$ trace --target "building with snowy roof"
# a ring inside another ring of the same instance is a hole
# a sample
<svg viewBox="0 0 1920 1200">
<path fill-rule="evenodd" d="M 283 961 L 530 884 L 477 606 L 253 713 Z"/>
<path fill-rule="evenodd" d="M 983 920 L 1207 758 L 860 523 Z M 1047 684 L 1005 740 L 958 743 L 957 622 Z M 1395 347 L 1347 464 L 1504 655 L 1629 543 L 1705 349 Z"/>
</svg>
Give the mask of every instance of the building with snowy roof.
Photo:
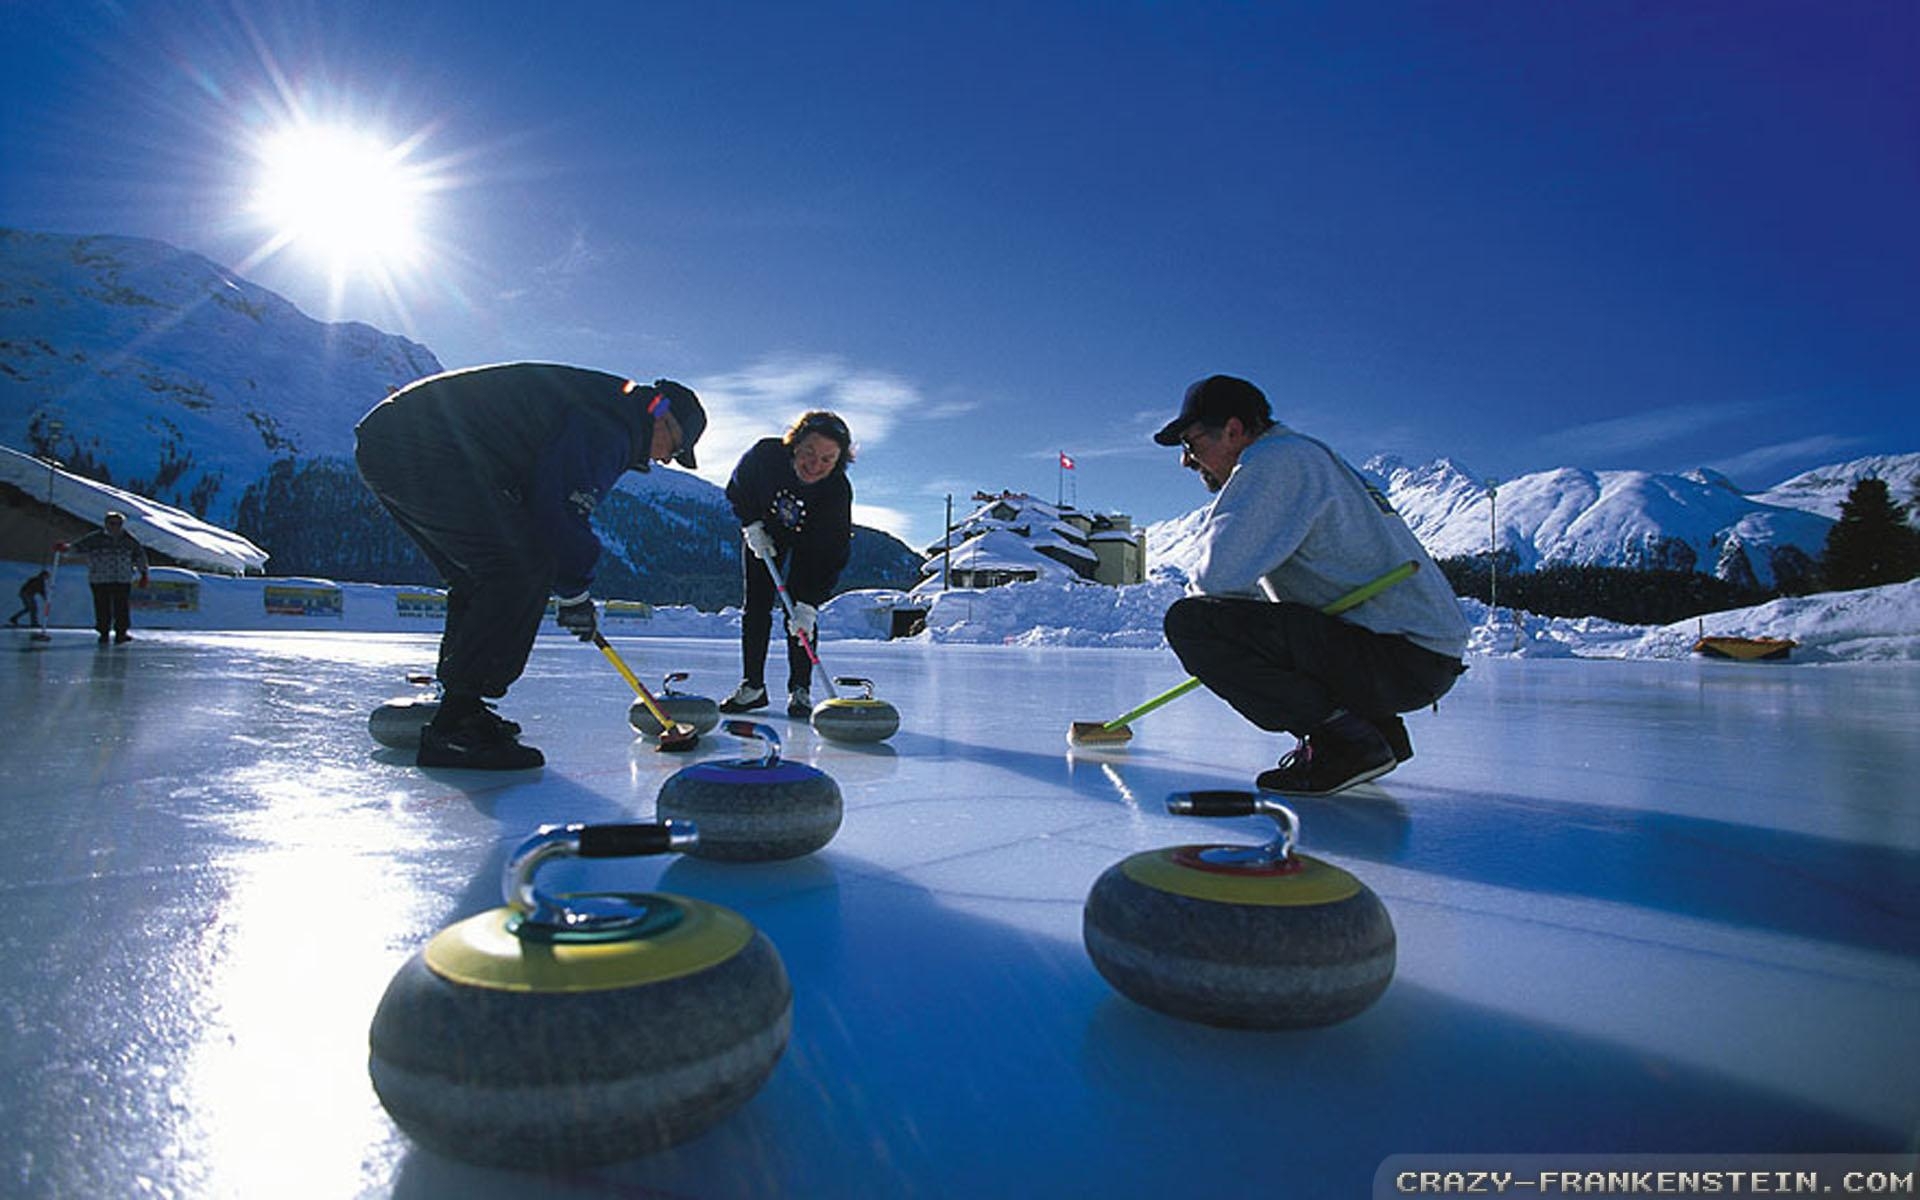
<svg viewBox="0 0 1920 1200">
<path fill-rule="evenodd" d="M 926 578 L 914 591 L 937 590 L 943 587 L 982 588 L 1036 580 L 1088 582 L 1111 585 L 1138 583 L 1144 578 L 1144 543 L 1125 514 L 1088 514 L 1068 506 L 1049 504 L 1024 493 L 1007 491 L 996 494 L 976 493 L 977 508 L 953 526 L 944 540 L 927 548 L 922 573 Z"/>
<path fill-rule="evenodd" d="M 45 562 L 54 542 L 69 542 L 101 525 L 107 511 L 124 513 L 128 532 L 144 546 L 154 564 L 231 575 L 261 575 L 269 554 L 238 534 L 206 522 L 186 512 L 133 493 L 67 472 L 56 464 L 0 446 L 0 559 L 29 563 Z"/>
</svg>

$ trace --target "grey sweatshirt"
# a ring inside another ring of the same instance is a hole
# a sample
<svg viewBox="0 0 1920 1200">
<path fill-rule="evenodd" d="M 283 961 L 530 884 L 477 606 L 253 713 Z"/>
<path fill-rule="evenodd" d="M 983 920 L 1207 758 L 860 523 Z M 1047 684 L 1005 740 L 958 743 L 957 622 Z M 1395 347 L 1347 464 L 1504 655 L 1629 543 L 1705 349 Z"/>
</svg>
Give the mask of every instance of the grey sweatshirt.
<svg viewBox="0 0 1920 1200">
<path fill-rule="evenodd" d="M 1419 563 L 1417 574 L 1343 614 L 1340 618 L 1382 634 L 1401 636 L 1426 649 L 1456 659 L 1463 655 L 1469 628 L 1447 580 L 1387 500 L 1324 444 L 1277 424 L 1245 448 L 1222 490 L 1216 495 L 1200 533 L 1202 551 L 1189 590 L 1207 596 L 1257 598 L 1321 607 L 1409 560 Z"/>
</svg>

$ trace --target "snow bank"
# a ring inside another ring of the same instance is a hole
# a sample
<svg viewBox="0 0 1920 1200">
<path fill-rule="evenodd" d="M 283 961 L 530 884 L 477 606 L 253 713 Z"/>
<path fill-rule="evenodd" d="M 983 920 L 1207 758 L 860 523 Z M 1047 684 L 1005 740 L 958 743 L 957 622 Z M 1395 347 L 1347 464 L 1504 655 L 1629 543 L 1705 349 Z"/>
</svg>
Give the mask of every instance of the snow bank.
<svg viewBox="0 0 1920 1200">
<path fill-rule="evenodd" d="M 1464 598 L 1459 602 L 1473 629 L 1468 654 L 1481 657 L 1687 658 L 1699 634 L 1792 638 L 1794 662 L 1920 661 L 1920 580 L 1878 588 L 1780 600 L 1658 627 L 1623 625 L 1594 618 L 1548 618 L 1505 608 L 1491 614 L 1482 602 Z M 1161 623 L 1165 610 L 1184 593 L 1177 572 L 1158 571 L 1150 582 L 1124 587 L 1044 580 L 986 589 L 957 589 L 929 594 L 874 589 L 842 593 L 824 606 L 819 619 L 826 641 L 885 640 L 900 626 L 923 623 L 914 640 L 930 643 L 1165 649 Z M 206 575 L 178 568 L 155 568 L 149 588 L 135 594 L 135 626 L 140 628 L 438 633 L 444 617 L 444 595 L 436 589 L 341 583 L 328 580 Z M 615 601 L 602 609 L 608 635 L 738 639 L 742 616 L 736 607 L 708 614 L 686 606 L 659 607 Z M 56 579 L 53 612 L 55 627 L 91 628 L 91 602 L 83 565 L 66 565 Z M 0 599 L 8 599 L 38 565 L 0 562 Z"/>
</svg>

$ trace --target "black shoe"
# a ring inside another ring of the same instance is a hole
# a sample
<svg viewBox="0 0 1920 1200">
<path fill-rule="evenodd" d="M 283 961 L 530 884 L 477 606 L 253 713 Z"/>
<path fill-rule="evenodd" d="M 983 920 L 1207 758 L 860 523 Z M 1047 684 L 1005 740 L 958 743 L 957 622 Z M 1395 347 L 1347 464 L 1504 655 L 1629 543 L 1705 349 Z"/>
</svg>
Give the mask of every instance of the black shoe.
<svg viewBox="0 0 1920 1200">
<path fill-rule="evenodd" d="M 805 687 L 791 689 L 787 706 L 787 712 L 790 717 L 804 719 L 810 716 L 813 708 L 810 696 L 810 690 Z"/>
<path fill-rule="evenodd" d="M 737 714 L 766 708 L 769 702 L 766 688 L 762 685 L 754 685 L 743 681 L 734 693 L 717 706 L 720 713 Z"/>
<path fill-rule="evenodd" d="M 114 640 L 116 644 L 123 644 L 134 640 L 129 633 L 120 633 L 115 636 Z"/>
<path fill-rule="evenodd" d="M 1396 715 L 1389 714 L 1383 717 L 1371 717 L 1367 719 L 1381 735 L 1392 750 L 1396 763 L 1405 763 L 1413 757 L 1413 749 L 1408 731 L 1402 719 Z"/>
<path fill-rule="evenodd" d="M 105 632 L 101 632 L 98 636 L 98 641 L 100 645 L 106 645 L 109 641 L 109 634 Z"/>
<path fill-rule="evenodd" d="M 522 726 L 516 722 L 499 716 L 491 703 L 483 702 L 484 707 L 480 715 L 490 721 L 500 735 L 506 738 L 516 738 L 522 733 Z"/>
<path fill-rule="evenodd" d="M 1262 791 L 1299 796 L 1319 796 L 1330 795 L 1388 773 L 1397 765 L 1393 750 L 1381 733 L 1365 720 L 1345 714 L 1326 723 L 1309 736 L 1299 739 L 1296 746 L 1274 769 L 1261 773 L 1255 782 Z"/>
<path fill-rule="evenodd" d="M 523 745 L 499 728 L 504 723 L 490 713 L 483 712 L 462 718 L 449 730 L 441 729 L 430 723 L 422 728 L 416 763 L 422 767 L 458 768 L 485 770 L 523 770 L 542 766 L 545 758 L 537 748 Z"/>
</svg>

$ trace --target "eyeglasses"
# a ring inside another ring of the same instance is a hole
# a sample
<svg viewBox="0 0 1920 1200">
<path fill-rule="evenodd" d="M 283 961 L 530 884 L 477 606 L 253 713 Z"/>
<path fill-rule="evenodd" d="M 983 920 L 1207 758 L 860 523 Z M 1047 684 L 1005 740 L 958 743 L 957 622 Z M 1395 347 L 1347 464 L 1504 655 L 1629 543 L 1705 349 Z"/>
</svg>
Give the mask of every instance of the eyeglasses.
<svg viewBox="0 0 1920 1200">
<path fill-rule="evenodd" d="M 1202 425 L 1193 432 L 1182 436 L 1179 443 L 1185 455 L 1192 455 L 1199 440 L 1216 437 L 1223 431 Z"/>
</svg>

